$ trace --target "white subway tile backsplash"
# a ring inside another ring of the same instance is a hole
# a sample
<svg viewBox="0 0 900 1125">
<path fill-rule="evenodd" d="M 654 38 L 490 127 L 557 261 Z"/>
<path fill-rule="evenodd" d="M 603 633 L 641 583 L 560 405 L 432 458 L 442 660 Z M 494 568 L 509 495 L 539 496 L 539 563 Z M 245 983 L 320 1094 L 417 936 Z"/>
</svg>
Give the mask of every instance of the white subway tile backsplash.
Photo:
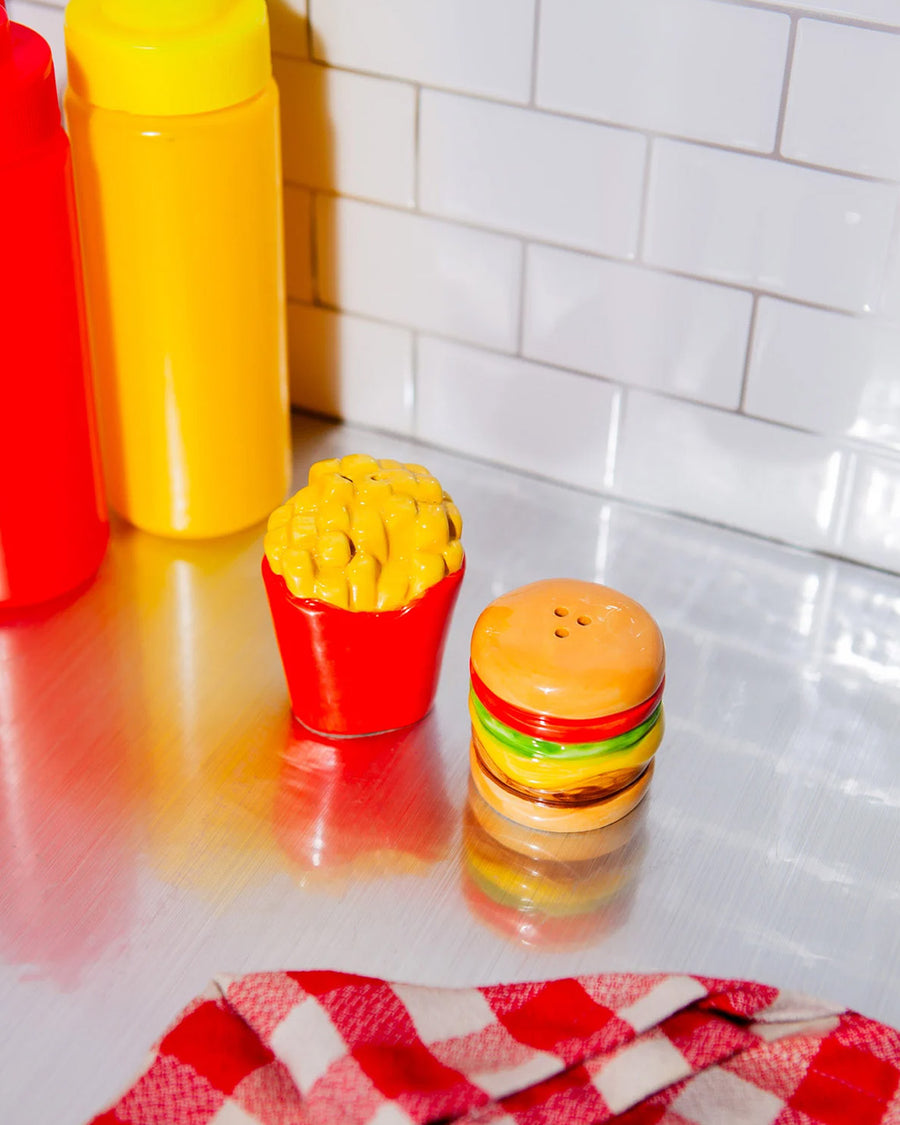
<svg viewBox="0 0 900 1125">
<path fill-rule="evenodd" d="M 816 431 L 887 444 L 900 449 L 900 327 L 764 298 L 758 307 L 745 404 L 747 411 L 763 418 Z"/>
<path fill-rule="evenodd" d="M 533 237 L 622 256 L 634 256 L 637 243 L 646 143 L 638 134 L 461 96 L 424 90 L 420 110 L 420 204 L 426 211 L 522 233 Z"/>
<path fill-rule="evenodd" d="M 652 264 L 854 311 L 865 311 L 878 305 L 898 199 L 898 188 L 676 141 L 657 140 L 652 149 L 645 257 Z"/>
<path fill-rule="evenodd" d="M 285 229 L 292 401 L 300 407 L 429 441 L 557 479 L 900 571 L 900 187 L 852 178 L 858 175 L 900 181 L 900 38 L 881 29 L 900 28 L 900 0 L 540 0 L 539 43 L 533 43 L 537 0 L 267 0 L 284 123 Z M 51 43 L 60 90 L 66 81 L 62 0 L 8 0 L 11 18 L 34 28 Z M 773 157 L 791 18 L 797 30 L 779 157 Z M 648 144 L 640 131 L 669 135 L 652 140 L 643 246 L 637 238 Z M 759 289 L 742 414 L 738 408 L 753 303 Z M 868 29 L 828 21 L 829 15 L 874 24 Z"/>
<path fill-rule="evenodd" d="M 746 417 L 636 391 L 628 391 L 619 438 L 614 491 L 625 497 L 808 547 L 823 548 L 829 545 L 843 457 L 831 441 Z"/>
<path fill-rule="evenodd" d="M 416 435 L 421 439 L 589 489 L 603 488 L 611 418 L 617 391 L 607 383 L 423 336 L 419 341 L 416 383 Z"/>
<path fill-rule="evenodd" d="M 272 49 L 276 52 L 302 58 L 308 56 L 307 0 L 267 0 Z"/>
<path fill-rule="evenodd" d="M 298 301 L 311 302 L 314 296 L 312 250 L 312 200 L 310 191 L 290 185 L 284 185 L 286 283 L 288 296 Z"/>
<path fill-rule="evenodd" d="M 788 15 L 725 5 L 710 0 L 543 0 L 541 11 L 537 93 L 538 105 L 613 122 L 756 150 L 770 151 L 774 145 L 790 24 Z"/>
<path fill-rule="evenodd" d="M 275 72 L 281 95 L 284 174 L 287 180 L 321 189 L 329 189 L 401 206 L 410 206 L 414 203 L 416 97 L 412 85 L 350 73 L 285 58 L 275 58 Z"/>
<path fill-rule="evenodd" d="M 625 383 L 661 390 L 734 409 L 739 403 L 753 298 L 748 293 L 551 248 L 531 246 L 527 252 L 526 287 L 523 351 L 530 357 L 603 376 Z"/>
<path fill-rule="evenodd" d="M 60 8 L 44 6 L 43 4 L 31 3 L 26 0 L 7 0 L 7 10 L 10 20 L 31 28 L 40 34 L 48 43 L 51 49 L 57 88 L 61 98 L 65 88 L 67 79 L 67 64 L 64 39 L 64 16 Z"/>
<path fill-rule="evenodd" d="M 401 433 L 409 433 L 411 429 L 413 400 L 412 335 L 409 330 L 311 306 L 290 304 L 288 312 L 291 390 L 291 400 L 294 405 L 350 421 Z"/>
<path fill-rule="evenodd" d="M 866 564 L 900 572 L 900 458 L 858 452 L 851 479 L 847 524 L 840 547 L 841 553 Z"/>
<path fill-rule="evenodd" d="M 527 101 L 530 92 L 535 0 L 321 0 L 312 7 L 315 57 L 339 66 L 382 73 L 431 85 L 520 102 Z"/>
<path fill-rule="evenodd" d="M 892 33 L 854 28 L 806 18 L 799 21 L 781 151 L 788 157 L 885 178 L 900 179 L 900 37 Z"/>
<path fill-rule="evenodd" d="M 513 239 L 351 200 L 319 196 L 315 204 L 320 296 L 324 302 L 347 310 L 507 350 L 514 349 L 517 333 L 522 247 Z"/>
</svg>

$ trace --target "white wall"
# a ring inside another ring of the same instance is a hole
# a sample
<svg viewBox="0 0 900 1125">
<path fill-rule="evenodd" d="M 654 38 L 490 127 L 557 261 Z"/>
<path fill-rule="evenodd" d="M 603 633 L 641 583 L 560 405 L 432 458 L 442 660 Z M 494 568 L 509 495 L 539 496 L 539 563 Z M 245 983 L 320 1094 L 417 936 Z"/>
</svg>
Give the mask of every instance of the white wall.
<svg viewBox="0 0 900 1125">
<path fill-rule="evenodd" d="M 761 4 L 734 0 L 307 0 L 269 0 L 284 122 L 293 397 L 296 403 L 567 481 L 900 572 L 900 106 L 900 2 L 893 0 L 799 0 Z M 61 12 L 23 0 L 11 0 L 12 17 L 37 26 L 58 46 Z"/>
</svg>

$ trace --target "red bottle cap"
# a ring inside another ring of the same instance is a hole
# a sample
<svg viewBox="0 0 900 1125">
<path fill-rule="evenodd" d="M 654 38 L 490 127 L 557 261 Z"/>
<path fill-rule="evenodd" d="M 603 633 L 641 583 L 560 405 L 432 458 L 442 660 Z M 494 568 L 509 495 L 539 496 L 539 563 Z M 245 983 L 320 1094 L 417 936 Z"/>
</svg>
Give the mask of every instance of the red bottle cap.
<svg viewBox="0 0 900 1125">
<path fill-rule="evenodd" d="M 54 71 L 50 47 L 42 37 L 32 30 L 9 20 L 4 0 L 0 0 L 0 163 L 12 163 L 29 149 L 51 138 L 61 126 Z"/>
</svg>

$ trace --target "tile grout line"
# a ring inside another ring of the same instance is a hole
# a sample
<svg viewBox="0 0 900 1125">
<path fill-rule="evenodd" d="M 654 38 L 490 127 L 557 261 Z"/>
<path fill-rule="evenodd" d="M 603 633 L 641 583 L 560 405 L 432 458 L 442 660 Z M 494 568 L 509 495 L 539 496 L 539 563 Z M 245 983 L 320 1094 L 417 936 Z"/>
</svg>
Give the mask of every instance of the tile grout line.
<svg viewBox="0 0 900 1125">
<path fill-rule="evenodd" d="M 900 26 L 882 22 L 877 19 L 868 20 L 863 17 L 857 17 L 812 9 L 795 7 L 787 0 L 783 4 L 776 0 L 724 0 L 715 0 L 718 4 L 791 16 L 797 19 L 807 19 L 865 30 L 879 31 L 900 35 Z"/>
<path fill-rule="evenodd" d="M 605 251 L 593 250 L 567 243 L 559 243 L 520 231 L 490 227 L 457 217 L 419 209 L 414 211 L 402 204 L 355 195 L 337 193 L 335 189 L 313 188 L 309 185 L 285 179 L 286 186 L 313 192 L 320 197 L 357 203 L 391 212 L 476 232 L 497 238 L 543 247 L 599 261 L 606 262 L 736 292 L 773 298 L 789 304 L 873 323 L 894 324 L 894 318 L 869 314 L 862 309 L 852 309 L 799 297 L 747 283 L 733 282 L 717 276 L 700 274 L 648 261 L 638 262 L 632 257 L 619 256 Z"/>
<path fill-rule="evenodd" d="M 645 259 L 649 209 L 651 169 L 655 148 L 655 139 L 651 137 L 647 139 L 644 157 L 644 164 L 639 217 L 637 243 L 636 262 L 642 265 L 646 264 Z"/>
<path fill-rule="evenodd" d="M 314 61 L 314 40 L 312 11 L 313 5 L 313 0 L 307 0 L 306 11 L 306 26 L 307 54 L 308 60 Z"/>
<path fill-rule="evenodd" d="M 792 15 L 790 25 L 785 61 L 780 104 L 776 125 L 773 155 L 780 157 L 782 153 L 782 145 L 794 60 L 799 19 Z"/>
<path fill-rule="evenodd" d="M 754 294 L 748 328 L 747 342 L 743 368 L 740 393 L 737 413 L 749 417 L 746 410 L 746 400 L 751 363 L 752 363 L 753 348 L 756 330 L 760 294 Z"/>
<path fill-rule="evenodd" d="M 421 140 L 421 112 L 422 90 L 421 85 L 417 84 L 415 89 L 413 136 L 413 208 L 416 213 L 420 213 L 420 162 Z"/>
<path fill-rule="evenodd" d="M 311 288 L 314 306 L 322 306 L 319 277 L 319 253 L 317 223 L 316 223 L 318 194 L 315 190 L 310 190 L 310 198 L 309 219 Z"/>
<path fill-rule="evenodd" d="M 419 379 L 420 357 L 420 343 L 421 333 L 417 330 L 413 330 L 411 342 L 411 392 L 410 415 L 410 431 L 414 437 L 419 434 Z"/>
<path fill-rule="evenodd" d="M 529 99 L 528 103 L 530 107 L 536 107 L 537 84 L 538 74 L 539 48 L 541 8 L 542 0 L 534 0 L 534 13 L 532 27 L 532 38 L 531 69 Z"/>
<path fill-rule="evenodd" d="M 520 245 L 519 289 L 518 300 L 518 313 L 515 356 L 524 359 L 524 347 L 526 304 L 526 295 L 528 264 L 528 242 L 524 239 Z"/>
</svg>

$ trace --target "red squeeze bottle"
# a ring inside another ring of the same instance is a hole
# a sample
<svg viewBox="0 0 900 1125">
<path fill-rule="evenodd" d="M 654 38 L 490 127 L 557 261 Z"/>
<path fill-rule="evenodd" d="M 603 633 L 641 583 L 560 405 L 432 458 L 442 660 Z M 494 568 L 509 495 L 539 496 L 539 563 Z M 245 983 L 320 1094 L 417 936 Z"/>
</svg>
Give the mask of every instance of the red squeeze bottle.
<svg viewBox="0 0 900 1125">
<path fill-rule="evenodd" d="M 108 523 L 101 482 L 69 141 L 62 129 L 50 47 L 36 32 L 9 21 L 4 0 L 0 0 L 0 614 L 57 598 L 86 583 L 98 569 L 108 542 Z"/>
</svg>

